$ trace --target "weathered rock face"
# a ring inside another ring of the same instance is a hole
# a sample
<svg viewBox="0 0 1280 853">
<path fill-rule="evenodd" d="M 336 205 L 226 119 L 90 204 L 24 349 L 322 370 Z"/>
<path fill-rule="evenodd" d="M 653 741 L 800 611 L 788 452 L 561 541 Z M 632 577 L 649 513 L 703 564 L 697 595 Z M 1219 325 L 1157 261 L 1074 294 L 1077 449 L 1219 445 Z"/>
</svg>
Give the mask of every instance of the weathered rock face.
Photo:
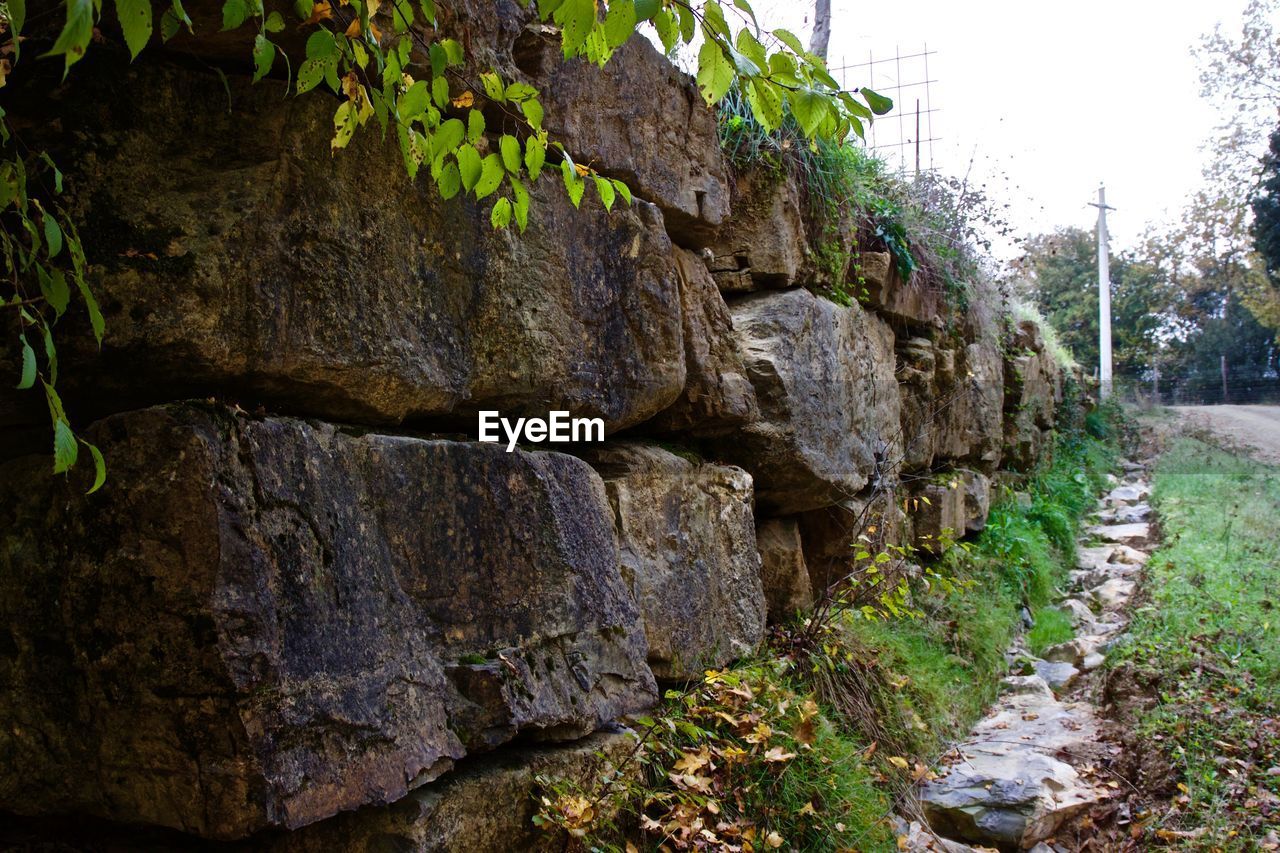
<svg viewBox="0 0 1280 853">
<path fill-rule="evenodd" d="M 437 782 L 420 788 L 391 806 L 364 809 L 285 836 L 264 846 L 272 853 L 329 853 L 336 850 L 357 851 L 400 850 L 418 853 L 505 853 L 509 851 L 561 851 L 566 845 L 566 835 L 539 829 L 531 821 L 538 807 L 534 796 L 543 792 L 537 778 L 546 777 L 554 782 L 574 783 L 589 791 L 605 791 L 611 781 L 619 792 L 638 776 L 642 766 L 632 756 L 638 740 L 633 732 L 596 734 L 568 746 L 519 748 L 480 758 Z M 596 806 L 607 815 L 612 799 L 606 796 Z"/>
<path fill-rule="evenodd" d="M 965 525 L 968 532 L 978 532 L 985 528 L 990 508 L 992 484 L 990 478 L 979 472 L 966 470 L 959 472 L 964 488 Z"/>
<path fill-rule="evenodd" d="M 730 312 L 705 266 L 693 253 L 677 248 L 675 252 L 676 269 L 679 274 L 687 380 L 684 390 L 672 406 L 654 418 L 649 427 L 656 432 L 686 432 L 701 436 L 715 436 L 755 420 L 758 416 L 755 392 L 748 378 L 734 335 Z"/>
<path fill-rule="evenodd" d="M 251 420 L 218 410 L 181 405 L 116 415 L 89 433 L 111 460 L 112 478 L 97 496 L 48 476 L 45 457 L 14 460 L 0 469 L 0 604 L 8 634 L 0 650 L 5 724 L 0 727 L 0 807 L 23 814 L 78 811 L 231 839 L 268 826 L 296 827 L 363 804 L 390 802 L 448 769 L 454 759 L 524 734 L 553 740 L 581 736 L 619 715 L 646 707 L 655 697 L 639 615 L 619 573 L 611 513 L 601 482 L 584 462 L 558 454 L 504 453 L 498 446 L 344 433 L 333 427 L 286 419 Z"/>
<path fill-rule="evenodd" d="M 707 667 L 719 667 L 752 651 L 763 638 L 766 610 L 753 522 L 751 477 L 739 468 L 693 462 L 655 446 L 635 443 L 623 443 L 592 451 L 585 456 L 602 475 L 618 525 L 623 576 L 636 598 L 648 638 L 649 663 L 657 677 L 669 679 L 697 678 Z"/>
<path fill-rule="evenodd" d="M 736 181 L 734 215 L 712 247 L 711 269 L 720 288 L 727 292 L 747 292 L 762 289 L 787 287 L 797 283 L 810 253 L 798 186 L 793 178 L 760 170 L 739 176 Z"/>
<path fill-rule="evenodd" d="M 815 601 L 804 555 L 798 521 L 793 518 L 763 520 L 757 526 L 756 539 L 762 562 L 761 570 L 763 586 L 768 608 L 768 618 L 771 623 L 781 623 L 812 607 Z"/>
<path fill-rule="evenodd" d="M 1030 470 L 1046 445 L 1046 431 L 1053 426 L 1057 408 L 1062 399 L 1063 372 L 1047 349 L 1038 327 L 1030 321 L 1024 320 L 1015 324 L 1010 332 L 1004 368 L 1004 455 L 1009 468 L 1020 471 Z"/>
<path fill-rule="evenodd" d="M 84 75 L 53 108 L 77 116 L 77 133 L 52 140 L 54 151 L 84 167 L 73 201 L 88 251 L 100 261 L 94 285 L 111 329 L 100 356 L 83 330 L 60 344 L 73 399 L 94 400 L 102 412 L 184 396 L 229 395 L 293 412 L 379 424 L 452 415 L 461 418 L 483 407 L 521 415 L 556 408 L 604 418 L 610 431 L 639 423 L 672 404 L 686 384 L 679 277 L 658 209 L 643 202 L 607 213 L 593 200 L 576 211 L 549 181 L 538 182 L 527 233 L 493 232 L 486 203 L 442 202 L 421 183 L 409 184 L 393 144 L 379 142 L 376 130 L 361 134 L 341 156 L 330 157 L 331 107 L 321 97 L 281 101 L 277 92 L 232 81 L 234 112 L 170 108 L 174 104 L 226 102 L 222 84 L 213 76 L 144 65 L 130 71 L 123 87 L 112 74 Z"/>
<path fill-rule="evenodd" d="M 577 161 L 591 164 L 603 173 L 625 180 L 636 195 L 661 207 L 671 237 L 681 245 L 698 248 L 709 245 L 729 215 L 730 191 L 714 111 L 707 107 L 690 78 L 674 66 L 643 37 L 632 37 L 602 69 L 583 60 L 563 61 L 558 37 L 525 35 L 516 43 L 516 60 L 541 88 L 546 114 L 546 126 L 552 137 L 563 142 Z"/>
<path fill-rule="evenodd" d="M 886 252 L 862 252 L 850 270 L 852 278 L 850 283 L 862 303 L 890 319 L 920 327 L 933 327 L 939 323 L 944 303 L 944 293 L 938 286 L 925 282 L 922 276 L 913 275 L 908 282 L 903 280 L 890 254 Z"/>
<path fill-rule="evenodd" d="M 729 305 L 740 347 L 760 407 L 760 420 L 744 427 L 739 435 L 718 448 L 726 457 L 748 469 L 754 476 L 758 503 L 767 513 L 786 514 L 829 506 L 857 495 L 875 473 L 878 463 L 897 459 L 901 453 L 899 388 L 893 374 L 893 334 L 883 322 L 854 305 L 845 309 L 801 289 L 750 294 Z"/>
</svg>

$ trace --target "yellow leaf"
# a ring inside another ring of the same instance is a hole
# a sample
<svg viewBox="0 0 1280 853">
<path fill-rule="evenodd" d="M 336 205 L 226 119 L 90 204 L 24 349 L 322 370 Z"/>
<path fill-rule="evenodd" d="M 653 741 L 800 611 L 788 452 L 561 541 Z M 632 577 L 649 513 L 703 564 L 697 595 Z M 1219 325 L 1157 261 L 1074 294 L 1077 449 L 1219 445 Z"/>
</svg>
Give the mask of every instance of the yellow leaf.
<svg viewBox="0 0 1280 853">
<path fill-rule="evenodd" d="M 466 91 L 451 100 L 452 106 L 456 108 L 469 108 L 473 106 L 474 102 L 474 94 L 470 91 Z"/>
<path fill-rule="evenodd" d="M 354 39 L 360 37 L 362 30 L 359 17 L 354 17 L 344 33 L 346 37 Z"/>
<path fill-rule="evenodd" d="M 578 175 L 584 177 L 591 173 L 591 169 L 581 164 L 575 164 L 575 169 Z"/>
<path fill-rule="evenodd" d="M 709 750 L 704 746 L 698 753 L 684 752 L 681 757 L 674 766 L 675 771 L 682 773 L 693 773 L 710 763 L 710 757 Z"/>
<path fill-rule="evenodd" d="M 327 20 L 332 19 L 333 15 L 330 3 L 325 0 L 319 0 L 314 4 L 309 18 L 303 22 L 303 26 L 318 23 L 323 20 Z"/>
<path fill-rule="evenodd" d="M 775 831 L 770 831 L 766 836 L 764 840 L 765 844 L 770 847 L 775 849 L 781 847 L 785 842 L 781 835 Z"/>
<path fill-rule="evenodd" d="M 782 747 L 776 746 L 765 752 L 764 758 L 767 762 L 776 763 L 785 762 L 795 758 L 797 754 L 785 752 Z"/>
<path fill-rule="evenodd" d="M 901 769 L 905 770 L 909 768 L 909 762 L 904 758 L 900 756 L 889 756 L 888 759 L 893 765 Z"/>
<path fill-rule="evenodd" d="M 797 815 L 815 815 L 816 812 L 811 801 L 807 803 L 797 811 Z"/>
</svg>

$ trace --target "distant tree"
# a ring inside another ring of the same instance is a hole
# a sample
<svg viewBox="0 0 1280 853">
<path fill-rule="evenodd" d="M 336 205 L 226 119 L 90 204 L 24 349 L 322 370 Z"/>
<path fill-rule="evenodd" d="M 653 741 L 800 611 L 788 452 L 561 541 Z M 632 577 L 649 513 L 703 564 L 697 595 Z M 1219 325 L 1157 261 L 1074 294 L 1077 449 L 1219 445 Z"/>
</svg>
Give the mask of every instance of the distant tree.
<svg viewBox="0 0 1280 853">
<path fill-rule="evenodd" d="M 1250 202 L 1254 219 L 1251 231 L 1256 249 L 1263 260 L 1268 274 L 1274 279 L 1280 276 L 1280 127 L 1270 135 L 1269 150 L 1263 159 L 1260 179 Z"/>
<path fill-rule="evenodd" d="M 1027 239 L 1022 258 L 1015 264 L 1023 294 L 1042 312 L 1079 363 L 1091 372 L 1099 361 L 1099 309 L 1095 234 L 1079 228 L 1068 228 Z M 1121 253 L 1111 257 L 1113 362 L 1117 375 L 1134 377 L 1148 368 L 1160 344 L 1159 335 L 1168 312 L 1168 281 L 1156 264 L 1131 253 Z"/>
</svg>

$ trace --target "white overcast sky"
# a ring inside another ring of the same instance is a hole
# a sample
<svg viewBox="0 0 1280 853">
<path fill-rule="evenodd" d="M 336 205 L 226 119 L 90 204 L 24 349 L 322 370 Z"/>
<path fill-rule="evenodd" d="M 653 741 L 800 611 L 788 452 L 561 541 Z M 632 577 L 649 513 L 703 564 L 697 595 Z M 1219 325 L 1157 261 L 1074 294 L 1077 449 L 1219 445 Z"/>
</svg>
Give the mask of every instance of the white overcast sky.
<svg viewBox="0 0 1280 853">
<path fill-rule="evenodd" d="M 1212 135 L 1216 114 L 1201 97 L 1192 46 L 1219 21 L 1236 33 L 1244 0 L 1075 0 L 1071 3 L 1004 0 L 944 2 L 937 0 L 834 0 L 830 64 L 865 62 L 869 51 L 877 58 L 918 52 L 926 45 L 937 54 L 929 58 L 933 123 L 935 164 L 950 173 L 962 175 L 973 158 L 973 175 L 994 196 L 1011 203 L 1011 218 L 1021 232 L 1034 233 L 1066 225 L 1093 228 L 1097 211 L 1088 206 L 1100 181 L 1106 183 L 1113 250 L 1132 245 L 1146 223 L 1176 217 L 1182 200 L 1197 186 L 1203 155 L 1200 145 Z M 808 41 L 810 0 L 756 0 L 756 11 L 764 27 L 787 26 Z M 890 95 L 894 76 L 877 73 L 873 84 Z M 902 83 L 921 78 L 922 67 L 904 66 Z M 847 77 L 850 86 L 868 83 L 865 74 Z M 914 112 L 914 95 L 898 106 Z"/>
</svg>

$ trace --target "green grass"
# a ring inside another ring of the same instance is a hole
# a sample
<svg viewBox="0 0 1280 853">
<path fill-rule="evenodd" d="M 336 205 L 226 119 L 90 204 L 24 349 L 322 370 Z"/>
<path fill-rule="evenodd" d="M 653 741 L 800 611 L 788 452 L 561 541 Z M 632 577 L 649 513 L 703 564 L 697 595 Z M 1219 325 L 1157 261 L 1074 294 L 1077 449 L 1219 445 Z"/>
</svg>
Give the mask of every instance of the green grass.
<svg viewBox="0 0 1280 853">
<path fill-rule="evenodd" d="M 1041 655 L 1048 647 L 1071 640 L 1075 634 L 1071 618 L 1067 613 L 1053 606 L 1043 606 L 1034 613 L 1034 624 L 1027 636 L 1027 646 L 1033 654 Z"/>
<path fill-rule="evenodd" d="M 1155 742 L 1176 770 L 1184 790 L 1171 791 L 1175 802 L 1153 822 L 1152 831 L 1188 832 L 1206 830 L 1200 838 L 1180 842 L 1195 849 L 1250 849 L 1264 837 L 1268 823 L 1257 810 L 1260 795 L 1280 795 L 1280 777 L 1267 775 L 1268 768 L 1280 765 L 1280 656 L 1280 538 L 1275 534 L 1280 515 L 1280 469 L 1232 454 L 1196 440 L 1181 437 L 1164 454 L 1154 475 L 1153 501 L 1161 521 L 1164 545 L 1150 558 L 1146 586 L 1151 599 L 1135 611 L 1128 640 L 1108 661 L 1137 669 L 1141 682 L 1157 684 L 1158 703 L 1139 717 L 1139 734 Z"/>
</svg>

